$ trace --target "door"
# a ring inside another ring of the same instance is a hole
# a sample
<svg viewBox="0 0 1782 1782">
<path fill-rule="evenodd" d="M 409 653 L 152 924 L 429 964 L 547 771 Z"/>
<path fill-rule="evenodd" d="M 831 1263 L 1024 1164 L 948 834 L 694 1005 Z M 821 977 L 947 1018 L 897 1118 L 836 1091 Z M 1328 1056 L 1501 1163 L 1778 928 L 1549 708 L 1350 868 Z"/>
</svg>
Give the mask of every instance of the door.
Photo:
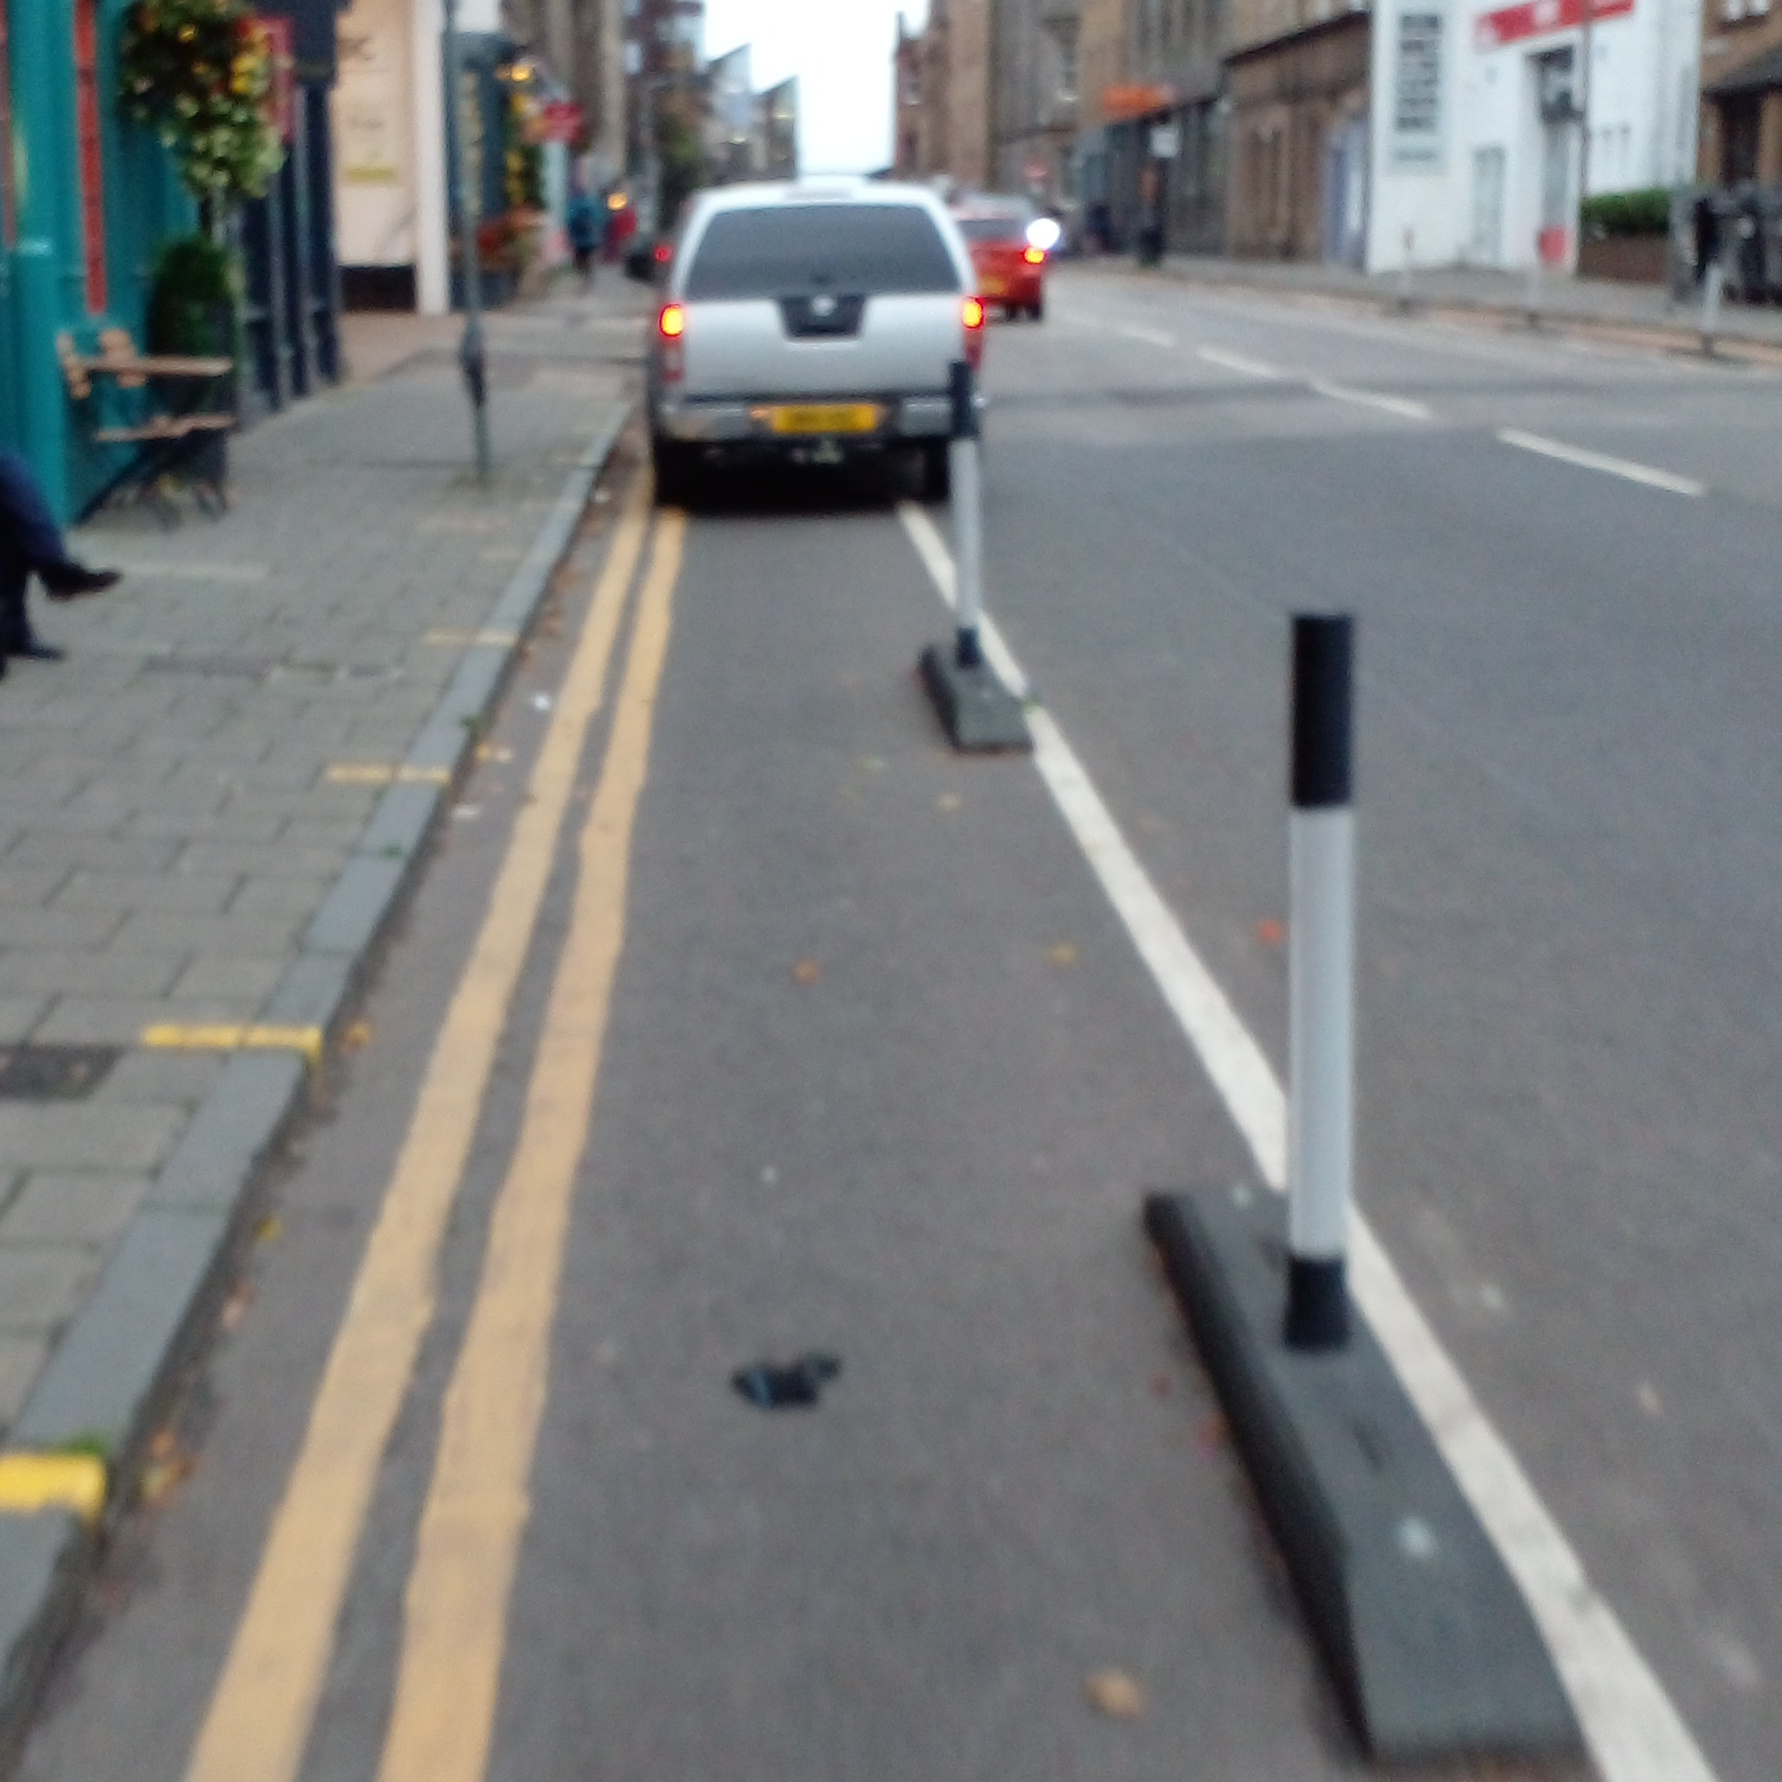
<svg viewBox="0 0 1782 1782">
<path fill-rule="evenodd" d="M 1361 267 L 1364 261 L 1367 211 L 1367 116 L 1359 113 L 1335 123 L 1326 138 L 1324 164 L 1323 243 L 1325 263 Z"/>
<path fill-rule="evenodd" d="M 1473 191 L 1470 254 L 1475 264 L 1496 265 L 1503 263 L 1503 220 L 1505 189 L 1506 151 L 1501 145 L 1476 150 L 1473 157 Z"/>
</svg>

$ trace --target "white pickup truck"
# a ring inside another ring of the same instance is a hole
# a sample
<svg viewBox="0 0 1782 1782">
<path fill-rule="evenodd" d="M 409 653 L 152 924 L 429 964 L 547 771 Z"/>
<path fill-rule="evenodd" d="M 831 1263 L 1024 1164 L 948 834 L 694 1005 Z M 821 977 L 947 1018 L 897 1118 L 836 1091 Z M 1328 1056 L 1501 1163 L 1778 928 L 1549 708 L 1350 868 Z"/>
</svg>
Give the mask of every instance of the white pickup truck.
<svg viewBox="0 0 1782 1782">
<path fill-rule="evenodd" d="M 869 452 L 903 449 L 919 455 L 928 498 L 947 495 L 950 366 L 982 359 L 985 316 L 970 255 L 956 225 L 934 193 L 916 185 L 835 181 L 717 187 L 696 197 L 673 250 L 647 357 L 648 407 L 658 499 L 679 501 L 702 465 L 765 458 L 829 464 Z"/>
</svg>

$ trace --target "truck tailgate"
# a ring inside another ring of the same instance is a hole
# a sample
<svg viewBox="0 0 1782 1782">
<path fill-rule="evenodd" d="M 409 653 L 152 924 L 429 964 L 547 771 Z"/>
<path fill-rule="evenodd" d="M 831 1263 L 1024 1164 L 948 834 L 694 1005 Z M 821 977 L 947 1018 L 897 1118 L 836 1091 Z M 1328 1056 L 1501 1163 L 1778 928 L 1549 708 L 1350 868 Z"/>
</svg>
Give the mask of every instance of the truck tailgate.
<svg viewBox="0 0 1782 1782">
<path fill-rule="evenodd" d="M 950 364 L 964 355 L 964 337 L 959 297 L 951 293 L 877 295 L 867 298 L 857 334 L 794 339 L 787 330 L 779 303 L 770 299 L 710 299 L 687 304 L 683 349 L 685 370 L 679 393 L 690 399 L 720 396 L 788 396 L 939 392 L 947 389 Z"/>
</svg>

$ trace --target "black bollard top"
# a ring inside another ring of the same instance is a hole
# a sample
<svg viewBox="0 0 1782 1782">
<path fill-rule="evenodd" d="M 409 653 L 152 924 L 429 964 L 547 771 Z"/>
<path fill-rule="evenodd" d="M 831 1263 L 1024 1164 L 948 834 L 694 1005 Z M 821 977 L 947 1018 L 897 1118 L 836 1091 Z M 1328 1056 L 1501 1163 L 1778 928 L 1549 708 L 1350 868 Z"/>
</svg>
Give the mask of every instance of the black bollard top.
<svg viewBox="0 0 1782 1782">
<path fill-rule="evenodd" d="M 1353 618 L 1347 614 L 1297 614 L 1293 620 L 1290 802 L 1298 810 L 1347 806 L 1352 800 L 1352 682 Z"/>
<path fill-rule="evenodd" d="M 975 400 L 974 381 L 970 365 L 964 360 L 952 362 L 950 369 L 950 393 L 952 409 L 952 437 L 960 439 L 976 439 L 979 435 L 979 422 Z"/>
</svg>

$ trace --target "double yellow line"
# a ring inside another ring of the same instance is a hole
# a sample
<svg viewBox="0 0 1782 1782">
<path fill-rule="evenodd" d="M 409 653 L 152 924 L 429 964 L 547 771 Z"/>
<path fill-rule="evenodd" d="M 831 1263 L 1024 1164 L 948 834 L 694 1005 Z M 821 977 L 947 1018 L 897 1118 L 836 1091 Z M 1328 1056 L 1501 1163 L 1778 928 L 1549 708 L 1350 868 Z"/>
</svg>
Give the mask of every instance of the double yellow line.
<svg viewBox="0 0 1782 1782">
<path fill-rule="evenodd" d="M 643 785 L 685 534 L 685 515 L 666 510 L 656 522 L 602 771 L 582 836 L 572 919 L 539 1039 L 519 1138 L 498 1196 L 473 1313 L 446 1397 L 441 1435 L 408 1589 L 394 1706 L 378 1782 L 481 1782 L 487 1763 L 514 1566 L 528 1510 L 527 1485 L 546 1393 L 549 1346 L 575 1178 L 587 1143 L 614 973 L 622 945 L 632 832 Z M 294 1782 L 333 1652 L 334 1633 L 384 1453 L 434 1311 L 439 1248 L 476 1131 L 499 1040 L 531 941 L 591 722 L 600 708 L 627 595 L 650 531 L 648 479 L 640 479 L 622 513 L 478 938 L 434 1046 L 416 1107 L 319 1387 L 302 1447 L 275 1515 L 251 1592 L 187 1769 L 188 1782 Z"/>
</svg>

